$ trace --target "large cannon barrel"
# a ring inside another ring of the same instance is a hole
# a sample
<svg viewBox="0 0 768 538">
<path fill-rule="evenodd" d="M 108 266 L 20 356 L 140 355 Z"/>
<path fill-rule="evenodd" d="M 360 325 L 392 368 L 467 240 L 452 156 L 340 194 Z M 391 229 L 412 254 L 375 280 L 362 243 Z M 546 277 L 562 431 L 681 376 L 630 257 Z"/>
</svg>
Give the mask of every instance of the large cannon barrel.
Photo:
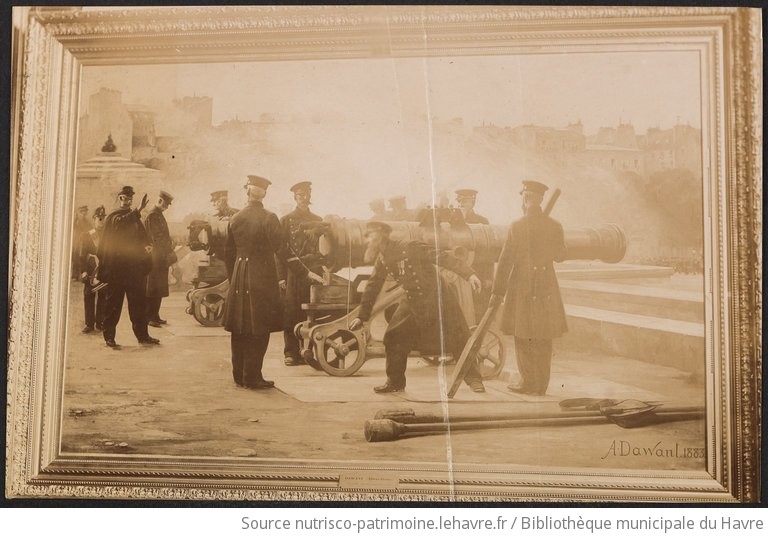
<svg viewBox="0 0 768 538">
<path fill-rule="evenodd" d="M 437 224 L 423 224 L 407 221 L 393 221 L 388 223 L 392 228 L 392 238 L 403 240 L 415 240 L 437 245 L 442 250 L 452 250 L 460 247 L 475 252 L 475 263 L 491 263 L 497 260 L 509 229 L 503 226 L 476 224 L 451 224 L 444 222 Z M 609 263 L 616 263 L 622 260 L 626 251 L 626 238 L 621 228 L 614 224 L 601 224 L 594 227 L 564 230 L 564 238 L 566 249 L 566 260 L 599 260 Z M 320 242 L 320 249 L 334 268 L 364 266 L 363 256 L 366 248 L 365 241 L 366 220 L 332 218 L 328 220 L 328 227 Z"/>
</svg>

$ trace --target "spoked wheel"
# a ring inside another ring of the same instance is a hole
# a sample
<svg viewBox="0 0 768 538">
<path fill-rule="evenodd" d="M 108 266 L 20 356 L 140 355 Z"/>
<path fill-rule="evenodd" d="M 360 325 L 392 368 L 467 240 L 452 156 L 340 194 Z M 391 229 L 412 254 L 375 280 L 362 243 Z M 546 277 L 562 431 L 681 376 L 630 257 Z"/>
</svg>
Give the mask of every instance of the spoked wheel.
<svg viewBox="0 0 768 538">
<path fill-rule="evenodd" d="M 358 339 L 357 335 L 349 330 L 339 329 L 332 333 L 324 339 L 316 337 L 316 359 L 322 369 L 330 375 L 340 377 L 351 376 L 361 368 L 365 361 L 365 343 Z"/>
<path fill-rule="evenodd" d="M 209 327 L 221 326 L 223 321 L 225 298 L 219 294 L 214 292 L 205 294 L 198 300 L 194 300 L 192 306 L 192 313 L 194 317 L 201 325 Z"/>
<path fill-rule="evenodd" d="M 477 363 L 483 380 L 496 379 L 503 369 L 505 361 L 505 350 L 503 342 L 499 335 L 492 330 L 488 330 L 485 335 L 479 349 L 476 354 Z M 475 327 L 470 328 L 473 332 Z"/>
</svg>

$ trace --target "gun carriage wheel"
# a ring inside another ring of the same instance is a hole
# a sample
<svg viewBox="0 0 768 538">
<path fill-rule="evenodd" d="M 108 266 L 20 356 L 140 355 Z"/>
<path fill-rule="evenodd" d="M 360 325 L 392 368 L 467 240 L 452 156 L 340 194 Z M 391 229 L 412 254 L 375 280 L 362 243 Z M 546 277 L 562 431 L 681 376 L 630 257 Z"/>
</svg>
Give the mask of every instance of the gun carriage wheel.
<svg viewBox="0 0 768 538">
<path fill-rule="evenodd" d="M 337 377 L 344 377 L 351 376 L 361 368 L 366 360 L 366 342 L 362 332 L 354 332 L 343 328 L 323 327 L 312 331 L 310 334 L 315 352 L 315 357 L 321 368 L 330 375 Z"/>
<path fill-rule="evenodd" d="M 496 378 L 502 372 L 505 362 L 505 349 L 503 341 L 499 335 L 492 330 L 488 330 L 485 334 L 482 342 L 476 353 L 476 358 L 481 375 L 483 380 L 488 380 Z M 476 327 L 472 327 L 470 331 L 474 331 Z"/>
</svg>

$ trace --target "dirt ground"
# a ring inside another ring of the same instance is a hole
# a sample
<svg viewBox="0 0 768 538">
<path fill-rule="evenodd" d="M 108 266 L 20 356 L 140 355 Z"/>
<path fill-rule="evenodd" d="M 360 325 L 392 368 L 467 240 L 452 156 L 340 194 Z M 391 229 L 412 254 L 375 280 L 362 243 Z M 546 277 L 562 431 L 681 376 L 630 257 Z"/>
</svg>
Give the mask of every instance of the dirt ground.
<svg viewBox="0 0 768 538">
<path fill-rule="evenodd" d="M 63 453 L 82 453 L 262 458 L 283 458 L 314 461 L 429 462 L 490 465 L 572 466 L 602 469 L 704 469 L 705 426 L 703 420 L 671 422 L 630 429 L 609 423 L 586 425 L 533 426 L 477 431 L 459 431 L 374 443 L 366 442 L 363 425 L 381 409 L 409 408 L 417 412 L 455 415 L 512 413 L 535 410 L 559 412 L 558 400 L 571 397 L 630 397 L 663 401 L 669 404 L 704 405 L 703 382 L 674 369 L 617 357 L 558 349 L 554 360 L 550 393 L 546 397 L 521 399 L 505 390 L 506 380 L 486 381 L 487 394 L 473 395 L 465 385 L 451 402 L 439 402 L 440 367 L 417 358 L 409 359 L 408 390 L 400 394 L 376 395 L 371 388 L 384 380 L 384 358 L 370 359 L 354 377 L 335 378 L 306 366 L 284 367 L 281 334 L 273 334 L 265 361 L 264 376 L 275 381 L 276 389 L 257 391 L 238 388 L 232 383 L 228 334 L 222 328 L 204 328 L 183 311 L 186 304 L 183 292 L 174 292 L 164 302 L 161 314 L 170 321 L 167 327 L 149 330 L 162 341 L 160 346 L 139 346 L 133 337 L 126 309 L 118 327 L 117 341 L 124 347 L 120 350 L 107 349 L 100 334 L 82 335 L 82 291 L 73 283 L 69 317 L 61 446 Z"/>
</svg>

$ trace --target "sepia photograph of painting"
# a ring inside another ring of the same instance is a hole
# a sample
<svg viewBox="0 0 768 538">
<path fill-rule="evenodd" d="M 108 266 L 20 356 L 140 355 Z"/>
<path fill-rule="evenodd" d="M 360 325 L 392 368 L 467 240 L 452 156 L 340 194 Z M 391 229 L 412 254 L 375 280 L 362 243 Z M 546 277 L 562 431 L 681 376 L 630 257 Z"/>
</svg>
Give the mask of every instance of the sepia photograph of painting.
<svg viewBox="0 0 768 538">
<path fill-rule="evenodd" d="M 581 10 L 574 27 L 560 25 L 569 12 L 541 8 L 466 8 L 442 7 L 16 9 L 18 69 L 40 62 L 51 67 L 35 88 L 18 77 L 16 216 L 31 208 L 37 217 L 16 217 L 11 226 L 14 245 L 9 384 L 9 459 L 13 470 L 32 460 L 32 468 L 7 479 L 19 496 L 317 500 L 757 500 L 760 373 L 759 292 L 760 259 L 759 162 L 746 158 L 761 150 L 753 99 L 762 90 L 745 87 L 722 57 L 723 43 L 741 31 L 740 61 L 755 73 L 749 38 L 759 14 L 749 10 Z M 741 109 L 747 137 L 730 120 Z M 48 118 L 45 128 L 29 125 L 35 114 Z"/>
</svg>

